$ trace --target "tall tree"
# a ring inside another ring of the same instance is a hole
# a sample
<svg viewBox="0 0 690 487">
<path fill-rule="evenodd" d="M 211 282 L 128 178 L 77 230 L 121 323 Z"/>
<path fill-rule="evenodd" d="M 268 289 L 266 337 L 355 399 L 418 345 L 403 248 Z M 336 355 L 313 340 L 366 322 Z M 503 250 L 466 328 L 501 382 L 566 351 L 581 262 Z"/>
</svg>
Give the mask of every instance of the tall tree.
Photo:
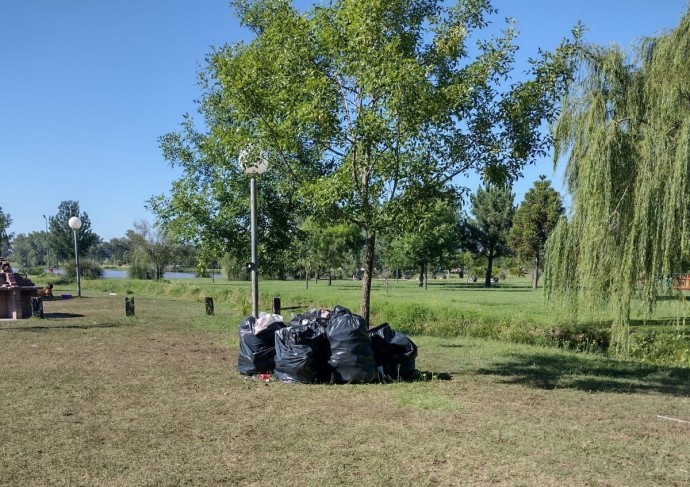
<svg viewBox="0 0 690 487">
<path fill-rule="evenodd" d="M 345 265 L 351 256 L 357 253 L 364 243 L 360 229 L 356 226 L 344 224 L 327 226 L 316 224 L 313 220 L 307 219 L 301 227 L 307 247 L 305 253 L 312 266 L 316 267 L 317 274 L 323 271 L 331 275 L 331 271 Z"/>
<path fill-rule="evenodd" d="M 128 258 L 131 250 L 129 241 L 125 238 L 112 238 L 107 242 L 102 242 L 92 247 L 90 255 L 93 258 L 102 263 L 107 261 L 111 264 L 122 265 L 129 262 Z"/>
<path fill-rule="evenodd" d="M 524 261 L 532 261 L 532 288 L 537 289 L 543 259 L 544 249 L 547 239 L 557 224 L 564 211 L 562 200 L 559 193 L 551 187 L 551 183 L 542 175 L 527 192 L 522 202 L 515 213 L 509 240 L 511 249 Z"/>
<path fill-rule="evenodd" d="M 134 222 L 134 228 L 127 231 L 126 236 L 133 253 L 132 260 L 134 269 L 144 269 L 151 268 L 153 276 L 156 280 L 161 280 L 166 267 L 173 262 L 176 255 L 176 250 L 173 242 L 163 232 L 151 227 L 147 222 L 144 221 Z"/>
<path fill-rule="evenodd" d="M 0 209 L 0 255 L 3 256 L 8 255 L 11 249 L 11 242 L 13 235 L 8 233 L 7 231 L 10 226 L 12 222 L 12 218 L 8 213 L 4 213 L 1 206 Z"/>
<path fill-rule="evenodd" d="M 588 47 L 581 57 L 582 76 L 570 88 L 554 131 L 556 142 L 556 161 L 562 155 L 567 157 L 565 170 L 573 208 L 572 216 L 558 224 L 547 244 L 547 265 L 545 271 L 546 295 L 571 303 L 576 311 L 589 307 L 614 310 L 615 316 L 612 326 L 612 349 L 625 354 L 628 348 L 631 303 L 634 296 L 639 296 L 651 311 L 660 292 L 660 284 L 686 260 L 690 251 L 690 65 L 687 60 L 690 44 L 690 11 L 686 13 L 673 31 L 642 41 L 633 60 L 618 47 Z"/>
<path fill-rule="evenodd" d="M 11 259 L 16 267 L 23 267 L 25 271 L 35 263 L 35 251 L 30 236 L 20 233 L 13 240 Z"/>
<path fill-rule="evenodd" d="M 428 267 L 432 265 L 440 265 L 444 259 L 457 252 L 460 246 L 460 215 L 456 204 L 451 201 L 439 199 L 433 201 L 417 202 L 425 207 L 424 211 L 414 211 L 415 219 L 399 218 L 398 232 L 384 236 L 389 242 L 387 256 L 394 262 L 411 262 L 419 271 L 419 286 L 426 289 L 427 285 Z"/>
<path fill-rule="evenodd" d="M 509 232 L 512 225 L 514 210 L 513 202 L 514 196 L 510 188 L 489 185 L 485 188 L 478 188 L 476 194 L 470 196 L 471 210 L 474 218 L 468 218 L 463 225 L 463 247 L 476 254 L 481 255 L 486 259 L 486 269 L 484 286 L 488 288 L 491 284 L 493 264 L 495 259 L 508 254 L 510 250 L 507 244 Z"/>
<path fill-rule="evenodd" d="M 74 240 L 73 231 L 69 226 L 68 222 L 71 217 L 76 216 L 80 218 L 82 225 L 80 229 L 76 231 L 79 255 L 84 256 L 88 254 L 92 246 L 96 244 L 101 240 L 99 236 L 91 230 L 91 222 L 86 212 L 80 212 L 79 201 L 67 200 L 59 203 L 57 214 L 49 217 L 50 247 L 58 258 L 65 259 L 74 257 Z"/>
<path fill-rule="evenodd" d="M 565 41 L 555 54 L 545 53 L 535 61 L 529 80 L 512 84 L 507 83 L 513 65 L 515 32 L 509 24 L 501 36 L 479 41 L 477 34 L 495 11 L 488 0 L 462 1 L 450 6 L 440 0 L 336 0 L 302 14 L 286 0 L 237 0 L 232 3 L 244 26 L 254 33 L 252 42 L 220 47 L 209 56 L 207 69 L 202 74 L 201 112 L 210 131 L 201 135 L 187 124 L 182 135 L 170 136 L 167 157 L 195 175 L 182 181 L 185 212 L 201 215 L 195 220 L 203 223 L 207 214 L 226 213 L 225 225 L 242 226 L 241 206 L 209 205 L 207 187 L 195 183 L 209 176 L 209 187 L 231 186 L 242 180 L 233 160 L 246 145 L 258 145 L 271 156 L 273 177 L 288 182 L 301 205 L 320 222 L 356 224 L 365 236 L 364 268 L 361 313 L 368 319 L 377 233 L 394 223 L 399 211 L 412 212 L 415 208 L 395 203 L 409 194 L 426 198 L 439 187 L 448 186 L 456 175 L 478 170 L 494 181 L 516 178 L 524 164 L 546 151 L 550 138 L 539 130 L 542 121 L 553 118 L 557 98 L 570 74 L 569 57 L 575 45 Z M 157 214 L 165 214 L 168 202 L 158 200 Z M 196 232 L 213 232 L 217 225 Z"/>
<path fill-rule="evenodd" d="M 40 231 L 27 234 L 21 233 L 14 237 L 12 244 L 12 250 L 11 259 L 26 268 L 33 266 L 44 265 L 47 263 L 48 241 L 47 235 L 45 231 Z"/>
</svg>

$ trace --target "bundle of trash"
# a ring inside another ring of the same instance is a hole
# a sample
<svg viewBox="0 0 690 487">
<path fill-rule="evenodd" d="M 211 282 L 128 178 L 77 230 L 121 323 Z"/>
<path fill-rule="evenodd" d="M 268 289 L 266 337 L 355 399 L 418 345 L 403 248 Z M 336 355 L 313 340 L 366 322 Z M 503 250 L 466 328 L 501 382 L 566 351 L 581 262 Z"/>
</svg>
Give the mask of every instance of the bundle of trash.
<svg viewBox="0 0 690 487">
<path fill-rule="evenodd" d="M 252 376 L 271 373 L 280 381 L 295 383 L 365 383 L 390 380 L 410 380 L 416 375 L 415 360 L 417 356 L 417 346 L 402 333 L 394 330 L 386 323 L 368 331 L 364 318 L 341 306 L 336 306 L 332 311 L 315 309 L 294 317 L 286 324 L 280 315 L 262 313 L 258 319 L 247 316 L 239 326 L 240 345 L 239 350 L 238 369 L 241 374 Z"/>
</svg>

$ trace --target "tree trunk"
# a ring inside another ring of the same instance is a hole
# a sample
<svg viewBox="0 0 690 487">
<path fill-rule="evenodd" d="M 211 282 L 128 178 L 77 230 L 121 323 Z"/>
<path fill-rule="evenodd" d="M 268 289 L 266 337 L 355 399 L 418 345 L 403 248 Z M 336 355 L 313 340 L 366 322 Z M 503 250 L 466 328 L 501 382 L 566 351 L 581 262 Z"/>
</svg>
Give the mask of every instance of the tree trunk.
<svg viewBox="0 0 690 487">
<path fill-rule="evenodd" d="M 309 270 L 305 268 L 305 277 L 306 289 L 308 289 L 309 285 Z"/>
<path fill-rule="evenodd" d="M 491 286 L 492 269 L 494 256 L 493 252 L 490 252 L 487 259 L 488 260 L 486 273 L 484 287 L 486 288 L 490 288 Z"/>
<path fill-rule="evenodd" d="M 367 233 L 365 245 L 363 284 L 361 302 L 361 313 L 367 324 L 369 327 L 370 308 L 371 288 L 373 273 L 375 250 L 375 241 L 376 239 L 375 232 Z"/>
<path fill-rule="evenodd" d="M 425 273 L 425 262 L 421 261 L 419 265 L 420 265 L 419 270 L 419 276 L 418 280 L 419 282 L 418 286 L 420 287 L 424 287 Z"/>
<path fill-rule="evenodd" d="M 538 255 L 534 260 L 534 265 L 532 273 L 532 289 L 537 289 L 539 277 L 539 267 L 540 261 Z"/>
</svg>

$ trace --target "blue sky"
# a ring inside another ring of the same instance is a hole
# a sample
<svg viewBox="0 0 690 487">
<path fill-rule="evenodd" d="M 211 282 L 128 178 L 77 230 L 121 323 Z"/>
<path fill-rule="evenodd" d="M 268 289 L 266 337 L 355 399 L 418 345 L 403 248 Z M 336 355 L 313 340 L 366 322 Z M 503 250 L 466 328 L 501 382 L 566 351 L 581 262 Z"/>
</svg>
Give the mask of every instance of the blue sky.
<svg viewBox="0 0 690 487">
<path fill-rule="evenodd" d="M 226 0 L 0 0 L 0 208 L 14 219 L 9 231 L 16 234 L 45 230 L 43 215 L 53 215 L 62 200 L 76 200 L 91 219 L 92 229 L 104 239 L 123 236 L 136 220 L 154 221 L 143 205 L 151 196 L 167 192 L 178 173 L 163 160 L 157 140 L 163 134 L 177 129 L 184 113 L 195 113 L 194 100 L 200 96 L 195 77 L 211 47 L 246 39 L 247 32 L 240 28 Z M 519 32 L 519 70 L 526 69 L 525 59 L 536 54 L 538 48 L 553 49 L 579 19 L 587 28 L 586 41 L 598 44 L 616 43 L 628 49 L 636 39 L 675 27 L 687 5 L 686 0 L 576 0 L 493 0 L 500 13 L 492 18 L 499 25 L 506 16 L 516 19 Z M 540 174 L 546 174 L 560 191 L 560 175 L 552 172 L 552 160 L 546 159 L 525 170 L 525 178 L 514 186 L 517 203 Z M 299 1 L 300 7 L 312 3 Z"/>
</svg>

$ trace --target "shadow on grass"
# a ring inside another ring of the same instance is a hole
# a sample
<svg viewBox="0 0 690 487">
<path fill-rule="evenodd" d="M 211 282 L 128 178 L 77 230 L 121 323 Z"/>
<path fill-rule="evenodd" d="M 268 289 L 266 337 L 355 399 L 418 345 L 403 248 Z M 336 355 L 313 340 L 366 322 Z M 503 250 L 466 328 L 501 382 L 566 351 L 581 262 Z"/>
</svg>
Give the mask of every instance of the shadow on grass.
<svg viewBox="0 0 690 487">
<path fill-rule="evenodd" d="M 662 295 L 664 296 L 659 296 L 657 297 L 657 301 L 690 301 L 690 295 L 686 296 L 668 295 Z"/>
<path fill-rule="evenodd" d="M 518 286 L 507 284 L 494 283 L 490 288 L 484 287 L 483 283 L 445 283 L 434 286 L 434 290 L 449 291 L 465 290 L 482 291 L 498 291 L 512 293 L 525 293 L 540 292 L 540 290 L 536 291 L 527 286 Z"/>
<path fill-rule="evenodd" d="M 53 313 L 44 313 L 44 317 L 47 319 L 59 319 L 80 318 L 85 316 L 83 314 L 69 313 L 59 312 L 55 312 Z"/>
<path fill-rule="evenodd" d="M 112 323 L 104 323 L 100 324 L 82 325 L 72 324 L 58 325 L 32 326 L 16 326 L 5 328 L 0 328 L 0 331 L 32 332 L 47 332 L 53 330 L 78 329 L 87 329 L 110 328 L 121 326 L 120 324 Z M 78 317 L 83 315 L 74 315 L 71 317 Z"/>
<path fill-rule="evenodd" d="M 666 367 L 605 359 L 597 360 L 586 359 L 575 355 L 525 354 L 511 354 L 505 363 L 496 364 L 492 367 L 478 370 L 480 374 L 500 376 L 505 378 L 500 382 L 507 384 L 518 384 L 543 389 L 568 388 L 596 392 L 644 393 L 660 393 L 679 396 L 690 396 L 690 368 Z"/>
</svg>

